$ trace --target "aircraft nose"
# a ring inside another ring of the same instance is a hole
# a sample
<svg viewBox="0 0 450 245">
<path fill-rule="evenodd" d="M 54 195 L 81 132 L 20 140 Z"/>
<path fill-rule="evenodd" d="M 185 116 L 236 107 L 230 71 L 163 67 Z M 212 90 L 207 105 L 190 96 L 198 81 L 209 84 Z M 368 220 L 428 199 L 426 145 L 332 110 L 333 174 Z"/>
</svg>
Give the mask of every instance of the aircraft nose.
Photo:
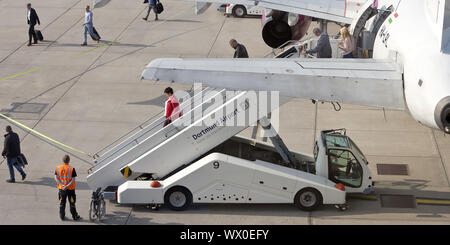
<svg viewBox="0 0 450 245">
<path fill-rule="evenodd" d="M 435 120 L 436 124 L 438 125 L 440 129 L 444 131 L 445 133 L 450 134 L 450 96 L 447 96 L 440 100 L 435 109 L 435 114 L 434 112 Z"/>
</svg>

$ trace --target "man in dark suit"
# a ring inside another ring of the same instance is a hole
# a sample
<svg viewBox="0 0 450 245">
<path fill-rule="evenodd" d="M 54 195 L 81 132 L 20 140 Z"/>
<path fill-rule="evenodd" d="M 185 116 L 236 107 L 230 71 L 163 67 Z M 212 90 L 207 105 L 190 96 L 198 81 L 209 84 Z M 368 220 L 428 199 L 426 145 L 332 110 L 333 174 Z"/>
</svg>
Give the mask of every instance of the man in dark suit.
<svg viewBox="0 0 450 245">
<path fill-rule="evenodd" d="M 233 58 L 249 58 L 247 51 L 244 45 L 243 45 L 239 43 L 234 39 L 231 39 L 229 42 L 230 46 L 235 49 L 235 52 Z"/>
<path fill-rule="evenodd" d="M 40 21 L 38 16 L 36 12 L 32 7 L 31 9 L 31 3 L 28 3 L 27 6 L 28 11 L 27 14 L 27 22 L 29 25 L 29 41 L 27 46 L 31 46 L 32 44 L 31 45 L 32 36 L 34 40 L 34 44 L 37 44 L 37 36 L 35 32 L 34 27 L 37 23 L 38 24 L 40 25 Z"/>
<path fill-rule="evenodd" d="M 7 126 L 6 129 L 6 134 L 3 136 L 5 137 L 4 144 L 4 148 L 2 152 L 2 156 L 6 159 L 10 174 L 10 179 L 6 181 L 9 183 L 13 183 L 15 182 L 14 171 L 13 167 L 14 167 L 18 170 L 21 175 L 23 181 L 26 177 L 25 173 L 19 164 L 17 158 L 21 153 L 20 145 L 20 141 L 19 137 L 17 133 L 13 132 L 11 126 Z"/>
<path fill-rule="evenodd" d="M 332 56 L 332 51 L 330 43 L 328 34 L 324 33 L 318 28 L 313 28 L 313 33 L 319 38 L 317 42 L 316 48 L 306 51 L 301 52 L 304 54 L 312 54 L 317 53 L 317 58 L 331 58 Z"/>
</svg>

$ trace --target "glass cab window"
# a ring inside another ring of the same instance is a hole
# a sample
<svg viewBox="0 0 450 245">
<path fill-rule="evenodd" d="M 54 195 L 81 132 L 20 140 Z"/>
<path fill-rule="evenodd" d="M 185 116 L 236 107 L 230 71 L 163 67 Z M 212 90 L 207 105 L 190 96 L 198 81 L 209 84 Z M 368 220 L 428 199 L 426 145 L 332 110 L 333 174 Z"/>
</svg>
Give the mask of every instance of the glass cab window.
<svg viewBox="0 0 450 245">
<path fill-rule="evenodd" d="M 325 142 L 327 147 L 343 147 L 347 148 L 349 147 L 347 137 L 339 135 L 326 135 L 325 138 Z"/>
<path fill-rule="evenodd" d="M 363 173 L 362 168 L 355 157 L 351 152 L 347 150 L 337 149 L 331 149 L 328 151 L 329 171 L 329 179 L 336 183 L 342 183 L 347 186 L 354 187 L 360 187 L 362 184 L 362 179 Z"/>
</svg>

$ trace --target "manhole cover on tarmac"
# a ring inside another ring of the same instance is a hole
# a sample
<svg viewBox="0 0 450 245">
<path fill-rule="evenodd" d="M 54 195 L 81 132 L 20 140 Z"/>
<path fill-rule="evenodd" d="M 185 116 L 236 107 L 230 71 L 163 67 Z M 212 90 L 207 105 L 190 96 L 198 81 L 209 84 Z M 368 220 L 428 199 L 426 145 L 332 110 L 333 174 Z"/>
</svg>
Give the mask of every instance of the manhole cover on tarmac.
<svg viewBox="0 0 450 245">
<path fill-rule="evenodd" d="M 409 175 L 408 168 L 409 167 L 405 164 L 377 164 L 377 171 L 378 175 Z"/>
<path fill-rule="evenodd" d="M 416 199 L 414 196 L 410 195 L 394 195 L 382 194 L 381 196 L 380 194 L 381 206 L 384 208 L 416 208 Z"/>
<path fill-rule="evenodd" d="M 49 104 L 43 103 L 23 103 L 15 102 L 11 104 L 11 109 L 4 109 L 0 110 L 3 112 L 12 113 L 28 113 L 39 114 L 43 112 L 44 110 L 48 105 Z"/>
</svg>

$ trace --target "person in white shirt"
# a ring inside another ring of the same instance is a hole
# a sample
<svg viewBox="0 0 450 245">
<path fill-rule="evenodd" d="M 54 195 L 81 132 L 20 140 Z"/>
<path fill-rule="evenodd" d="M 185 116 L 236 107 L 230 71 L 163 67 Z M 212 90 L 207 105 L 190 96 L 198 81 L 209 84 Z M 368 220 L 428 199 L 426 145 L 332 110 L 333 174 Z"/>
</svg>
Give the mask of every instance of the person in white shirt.
<svg viewBox="0 0 450 245">
<path fill-rule="evenodd" d="M 340 30 L 341 36 L 341 41 L 339 44 L 339 48 L 340 48 L 343 55 L 343 58 L 354 58 L 353 56 L 353 52 L 354 52 L 356 48 L 355 41 L 353 37 L 349 32 L 347 28 L 348 27 L 344 27 Z"/>
<path fill-rule="evenodd" d="M 38 16 L 36 12 L 32 7 L 31 9 L 31 3 L 28 3 L 27 6 L 27 22 L 29 25 L 29 30 L 28 35 L 29 33 L 29 41 L 27 46 L 31 46 L 32 44 L 31 42 L 33 37 L 34 42 L 32 43 L 36 44 L 38 43 L 37 40 L 37 36 L 35 32 L 34 26 L 37 24 L 41 25 L 40 24 L 40 21 Z"/>
<path fill-rule="evenodd" d="M 93 14 L 90 10 L 90 6 L 88 4 L 86 7 L 85 18 L 84 25 L 83 23 L 84 29 L 84 40 L 83 44 L 80 45 L 85 46 L 87 45 L 87 32 L 89 32 L 93 39 L 97 41 L 98 44 L 100 40 L 100 37 L 94 32 L 93 27 Z"/>
</svg>

